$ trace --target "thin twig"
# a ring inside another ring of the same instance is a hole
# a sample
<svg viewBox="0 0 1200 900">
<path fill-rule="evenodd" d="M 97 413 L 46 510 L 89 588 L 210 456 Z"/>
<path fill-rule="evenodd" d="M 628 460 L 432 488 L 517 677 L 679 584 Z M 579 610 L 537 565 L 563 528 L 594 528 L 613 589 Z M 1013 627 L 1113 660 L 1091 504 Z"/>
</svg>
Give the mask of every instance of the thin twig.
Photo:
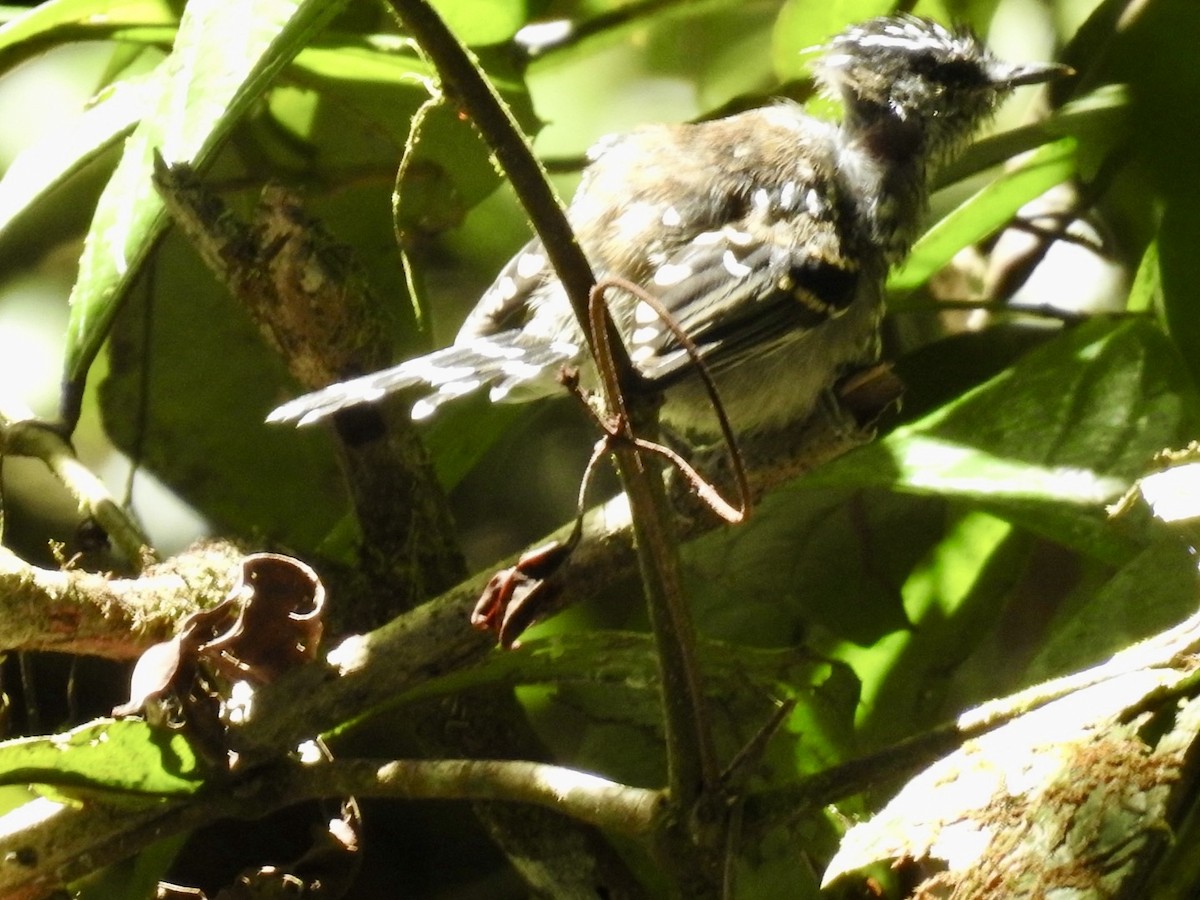
<svg viewBox="0 0 1200 900">
<path fill-rule="evenodd" d="M 518 197 L 530 217 L 572 305 L 594 356 L 598 357 L 598 344 L 603 338 L 589 324 L 588 300 L 595 279 L 545 174 L 510 113 L 467 50 L 451 34 L 426 0 L 390 1 L 389 5 L 437 68 L 445 92 L 465 109 L 504 169 Z M 688 636 L 671 637 L 672 630 L 690 631 L 689 616 L 682 600 L 677 541 L 670 533 L 669 508 L 659 473 L 648 470 L 633 446 L 616 450 L 621 478 L 632 509 L 641 570 L 651 608 L 655 632 L 675 647 Z M 679 666 L 664 674 L 664 697 L 678 708 L 666 714 L 687 737 L 681 736 L 675 748 L 671 782 L 673 800 L 688 806 L 718 779 L 708 729 L 701 724 L 703 712 L 694 668 L 677 656 Z M 636 373 L 613 325 L 599 328 L 607 339 L 612 377 L 606 393 L 611 410 L 623 395 L 620 389 L 637 381 Z"/>
<path fill-rule="evenodd" d="M 464 109 L 497 159 L 544 246 L 548 257 L 564 289 L 591 348 L 592 342 L 586 328 L 588 297 L 595 280 L 589 262 L 583 253 L 567 220 L 563 206 L 550 184 L 547 175 L 509 109 L 480 68 L 476 59 L 450 32 L 438 14 L 426 0 L 388 0 L 388 6 L 436 67 L 445 95 Z M 614 353 L 616 364 L 624 379 L 634 369 L 622 344 Z"/>
<path fill-rule="evenodd" d="M 611 319 L 604 297 L 606 282 L 594 286 L 589 306 L 589 319 L 595 342 L 595 360 L 604 394 L 605 405 L 614 418 L 614 451 L 631 508 L 640 568 L 662 677 L 662 698 L 667 739 L 668 778 L 672 800 L 688 810 L 717 787 L 719 778 L 712 732 L 708 719 L 696 651 L 696 631 L 683 595 L 678 536 L 671 527 L 671 514 L 660 473 L 646 466 L 646 459 L 636 446 L 633 426 L 618 373 L 610 352 Z"/>
</svg>

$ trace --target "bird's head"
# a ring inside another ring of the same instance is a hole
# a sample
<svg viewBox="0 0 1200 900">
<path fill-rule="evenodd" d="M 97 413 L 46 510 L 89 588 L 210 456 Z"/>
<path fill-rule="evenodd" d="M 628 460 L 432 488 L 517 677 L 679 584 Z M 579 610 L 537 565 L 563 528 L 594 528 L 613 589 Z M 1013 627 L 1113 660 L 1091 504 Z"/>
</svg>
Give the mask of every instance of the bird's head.
<svg viewBox="0 0 1200 900">
<path fill-rule="evenodd" d="M 1010 64 L 998 58 L 968 29 L 951 29 L 927 19 L 906 15 L 876 18 L 847 28 L 826 45 L 815 74 L 826 92 L 844 103 L 849 127 L 868 129 L 877 124 L 891 124 L 917 131 L 927 152 L 938 155 L 941 150 L 951 150 L 989 117 L 1016 86 L 1045 82 L 1071 70 L 1059 64 Z"/>
</svg>

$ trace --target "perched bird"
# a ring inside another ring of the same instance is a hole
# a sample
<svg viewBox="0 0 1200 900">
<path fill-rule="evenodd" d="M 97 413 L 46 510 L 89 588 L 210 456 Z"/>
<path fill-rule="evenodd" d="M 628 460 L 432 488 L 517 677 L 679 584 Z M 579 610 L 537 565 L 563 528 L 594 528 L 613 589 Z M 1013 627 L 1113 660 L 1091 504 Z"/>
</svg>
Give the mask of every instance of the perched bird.
<svg viewBox="0 0 1200 900">
<path fill-rule="evenodd" d="M 841 122 L 820 121 L 789 102 L 697 124 L 651 126 L 601 141 L 593 151 L 567 216 L 598 278 L 620 276 L 657 297 L 699 349 L 718 386 L 734 429 L 743 433 L 773 429 L 803 419 L 844 370 L 876 359 L 886 270 L 903 259 L 915 238 L 933 170 L 954 155 L 1015 87 L 1045 81 L 1068 70 L 1053 64 L 1012 65 L 997 58 L 971 33 L 905 14 L 878 18 L 845 29 L 823 48 L 814 72 L 819 87 L 845 107 Z M 447 400 L 486 386 L 493 401 L 525 401 L 560 391 L 556 376 L 563 365 L 587 367 L 585 342 L 563 289 L 536 238 L 506 265 L 465 322 L 452 346 L 376 373 L 330 386 L 279 406 L 268 420 L 311 423 L 346 407 L 413 388 L 413 418 L 426 418 Z M 713 433 L 717 424 L 686 351 L 649 305 L 627 292 L 608 291 L 611 312 L 634 363 L 650 384 L 666 392 L 662 418 L 676 431 L 701 436 Z"/>
</svg>

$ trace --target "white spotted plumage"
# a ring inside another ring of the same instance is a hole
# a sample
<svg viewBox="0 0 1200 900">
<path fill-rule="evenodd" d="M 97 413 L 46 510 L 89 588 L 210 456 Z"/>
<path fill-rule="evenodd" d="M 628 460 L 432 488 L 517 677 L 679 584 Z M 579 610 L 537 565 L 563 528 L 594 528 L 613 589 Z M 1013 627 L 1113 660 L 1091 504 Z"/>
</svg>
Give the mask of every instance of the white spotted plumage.
<svg viewBox="0 0 1200 900">
<path fill-rule="evenodd" d="M 904 256 L 916 233 L 931 170 L 955 152 L 1014 86 L 1048 80 L 1056 67 L 1010 66 L 997 59 L 971 34 L 908 15 L 875 19 L 847 28 L 827 44 L 814 70 L 819 85 L 846 108 L 840 124 L 818 120 L 785 103 L 699 124 L 649 127 L 600 141 L 589 154 L 591 162 L 567 214 L 597 277 L 615 276 L 651 292 L 698 348 L 718 383 L 734 426 L 743 432 L 777 427 L 803 417 L 846 368 L 875 358 L 886 270 Z M 556 376 L 564 364 L 588 369 L 582 334 L 541 244 L 535 239 L 505 267 L 468 317 L 454 345 L 375 374 L 331 386 L 281 406 L 269 418 L 305 423 L 400 390 L 414 390 L 413 417 L 431 416 L 443 402 L 487 386 L 494 401 L 527 400 L 559 391 Z M 644 377 L 667 393 L 662 415 L 679 430 L 706 436 L 715 424 L 686 353 L 652 308 L 637 297 L 615 289 L 608 294 L 615 321 Z"/>
</svg>

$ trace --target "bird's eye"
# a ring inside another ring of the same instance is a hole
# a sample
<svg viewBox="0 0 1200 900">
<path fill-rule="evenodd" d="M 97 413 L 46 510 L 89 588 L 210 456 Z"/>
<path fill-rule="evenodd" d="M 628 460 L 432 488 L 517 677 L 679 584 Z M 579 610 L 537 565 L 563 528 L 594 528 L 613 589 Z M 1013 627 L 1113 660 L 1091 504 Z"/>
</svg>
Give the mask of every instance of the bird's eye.
<svg viewBox="0 0 1200 900">
<path fill-rule="evenodd" d="M 936 59 L 929 53 L 927 61 L 920 63 L 922 67 L 917 69 L 918 73 L 931 80 L 949 87 L 958 87 L 967 88 L 984 84 L 988 80 L 980 66 L 971 61 L 962 59 Z"/>
<path fill-rule="evenodd" d="M 915 73 L 924 77 L 936 77 L 936 73 L 939 67 L 942 63 L 933 52 L 922 52 L 910 56 L 910 66 Z"/>
</svg>

